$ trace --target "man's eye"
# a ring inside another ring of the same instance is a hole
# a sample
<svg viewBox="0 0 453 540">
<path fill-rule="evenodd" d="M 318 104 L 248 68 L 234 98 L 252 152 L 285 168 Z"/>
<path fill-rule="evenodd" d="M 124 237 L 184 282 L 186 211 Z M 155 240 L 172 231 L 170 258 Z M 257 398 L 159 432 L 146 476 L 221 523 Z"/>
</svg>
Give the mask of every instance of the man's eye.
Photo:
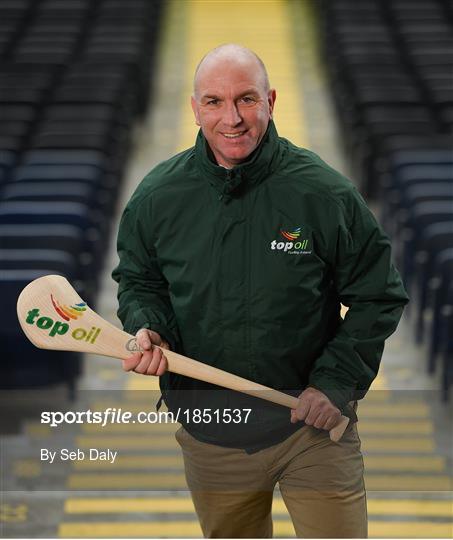
<svg viewBox="0 0 453 540">
<path fill-rule="evenodd" d="M 208 105 L 217 105 L 219 102 L 219 100 L 217 99 L 212 99 L 207 102 Z"/>
<path fill-rule="evenodd" d="M 243 102 L 247 104 L 250 104 L 255 102 L 254 98 L 253 98 L 249 96 L 244 96 L 242 99 Z"/>
</svg>

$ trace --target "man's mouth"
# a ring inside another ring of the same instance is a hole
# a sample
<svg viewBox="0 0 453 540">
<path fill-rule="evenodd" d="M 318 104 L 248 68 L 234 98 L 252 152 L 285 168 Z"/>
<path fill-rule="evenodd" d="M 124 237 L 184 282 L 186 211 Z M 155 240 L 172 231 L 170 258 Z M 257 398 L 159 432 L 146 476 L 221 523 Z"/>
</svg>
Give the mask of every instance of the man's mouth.
<svg viewBox="0 0 453 540">
<path fill-rule="evenodd" d="M 235 139 L 241 136 L 246 132 L 244 131 L 240 131 L 242 132 L 230 133 L 222 133 L 223 136 L 228 139 Z"/>
</svg>

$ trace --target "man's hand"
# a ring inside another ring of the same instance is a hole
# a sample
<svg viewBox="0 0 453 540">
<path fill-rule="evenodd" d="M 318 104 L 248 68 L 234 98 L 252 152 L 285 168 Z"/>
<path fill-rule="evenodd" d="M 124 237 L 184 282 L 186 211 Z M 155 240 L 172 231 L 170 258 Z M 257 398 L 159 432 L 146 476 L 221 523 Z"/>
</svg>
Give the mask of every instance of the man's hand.
<svg viewBox="0 0 453 540">
<path fill-rule="evenodd" d="M 161 337 L 158 333 L 148 329 L 141 329 L 136 333 L 137 343 L 143 351 L 135 353 L 130 357 L 122 361 L 124 371 L 132 371 L 146 375 L 154 375 L 158 376 L 163 375 L 168 368 L 168 363 L 166 358 L 159 347 L 169 350 L 169 345 Z"/>
<path fill-rule="evenodd" d="M 309 387 L 303 391 L 299 397 L 299 403 L 296 409 L 291 409 L 291 423 L 295 423 L 298 421 L 303 421 L 307 424 L 319 429 L 329 430 L 336 426 L 340 419 L 341 412 L 328 398 L 324 393 L 314 388 Z"/>
</svg>

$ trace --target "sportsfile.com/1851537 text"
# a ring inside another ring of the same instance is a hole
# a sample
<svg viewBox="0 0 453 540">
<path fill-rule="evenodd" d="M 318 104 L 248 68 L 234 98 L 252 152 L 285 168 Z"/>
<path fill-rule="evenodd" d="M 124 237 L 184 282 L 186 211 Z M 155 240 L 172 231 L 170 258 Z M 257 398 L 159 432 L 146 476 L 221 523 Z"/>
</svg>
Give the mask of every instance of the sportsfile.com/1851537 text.
<svg viewBox="0 0 453 540">
<path fill-rule="evenodd" d="M 177 423 L 182 422 L 199 424 L 203 423 L 232 424 L 247 423 L 250 414 L 252 409 L 248 408 L 202 409 L 188 409 L 178 408 L 175 412 L 165 411 L 140 411 L 136 413 L 118 408 L 109 408 L 99 411 L 94 411 L 90 409 L 83 411 L 42 411 L 40 420 L 41 424 L 46 424 L 52 427 L 57 427 L 63 424 L 67 425 L 76 424 L 96 424 L 103 428 L 109 424 L 140 424 Z"/>
</svg>

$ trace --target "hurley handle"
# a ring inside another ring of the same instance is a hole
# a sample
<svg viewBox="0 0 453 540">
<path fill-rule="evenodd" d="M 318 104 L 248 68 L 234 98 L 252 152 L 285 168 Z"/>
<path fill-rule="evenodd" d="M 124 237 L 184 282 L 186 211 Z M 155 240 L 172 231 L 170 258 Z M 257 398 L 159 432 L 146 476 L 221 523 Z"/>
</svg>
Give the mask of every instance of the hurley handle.
<svg viewBox="0 0 453 540">
<path fill-rule="evenodd" d="M 65 278 L 57 275 L 48 275 L 34 280 L 24 288 L 18 299 L 17 306 L 18 319 L 25 334 L 37 347 L 46 349 L 75 351 L 126 359 L 139 350 L 135 337 L 119 329 L 98 315 L 83 301 Z M 299 404 L 297 398 L 168 350 L 163 350 L 168 362 L 169 371 L 253 396 L 293 409 Z M 330 439 L 336 442 L 340 439 L 350 420 L 343 415 L 340 421 L 330 432 Z"/>
</svg>

